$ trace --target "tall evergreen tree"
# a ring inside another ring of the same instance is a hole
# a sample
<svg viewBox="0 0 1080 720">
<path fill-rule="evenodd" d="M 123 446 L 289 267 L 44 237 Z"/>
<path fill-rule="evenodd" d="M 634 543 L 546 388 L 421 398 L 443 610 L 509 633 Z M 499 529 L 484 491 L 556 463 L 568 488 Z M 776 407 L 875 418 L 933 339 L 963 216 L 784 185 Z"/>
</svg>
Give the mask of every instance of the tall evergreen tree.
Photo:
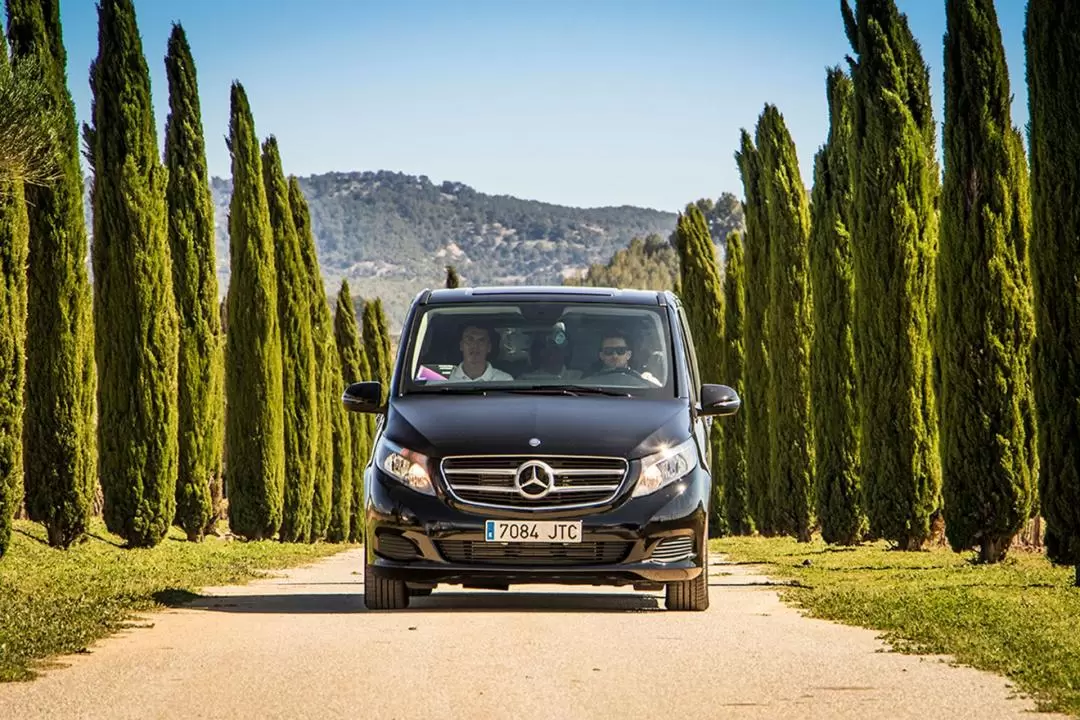
<svg viewBox="0 0 1080 720">
<path fill-rule="evenodd" d="M 224 345 L 218 301 L 213 200 L 210 189 L 196 70 L 183 26 L 174 23 L 169 41 L 165 64 L 169 85 L 170 113 L 166 123 L 165 164 L 168 171 L 168 230 L 174 290 L 180 325 L 178 378 L 179 456 L 176 501 L 176 524 L 184 529 L 190 541 L 198 541 L 219 517 L 222 497 L 222 461 L 224 422 Z"/>
<path fill-rule="evenodd" d="M 1036 327 L 1034 346 L 1034 375 L 1038 425 L 1039 505 L 1046 522 L 1046 547 L 1051 561 L 1076 567 L 1075 584 L 1080 587 L 1080 376 L 1080 295 L 1076 290 L 1076 280 L 1080 275 L 1080 215 L 1075 211 L 1080 190 L 1080 141 L 1075 130 L 1080 110 L 1080 4 L 1066 0 L 1029 0 L 1025 26 L 1026 69 L 1029 92 L 1032 214 L 1031 256 Z"/>
<path fill-rule="evenodd" d="M 758 121 L 756 142 L 761 157 L 762 177 L 768 206 L 770 300 L 767 317 L 771 361 L 769 387 L 771 483 L 775 492 L 778 530 L 796 536 L 800 542 L 810 542 L 814 505 L 814 453 L 810 395 L 810 353 L 812 338 L 812 299 L 809 271 L 810 216 L 808 199 L 801 179 L 796 150 L 781 113 L 775 106 L 767 103 Z"/>
<path fill-rule="evenodd" d="M 746 313 L 744 252 L 740 232 L 734 231 L 727 236 L 725 254 L 726 261 L 723 285 L 724 301 L 724 336 L 720 352 L 723 383 L 729 385 L 742 397 L 745 390 L 746 367 L 744 354 L 745 318 Z M 746 449 L 747 441 L 746 413 L 740 412 L 722 423 L 723 460 L 722 477 L 728 528 L 733 535 L 751 535 L 755 530 L 749 502 Z"/>
<path fill-rule="evenodd" d="M 45 524 L 50 545 L 67 548 L 86 531 L 97 483 L 95 422 L 97 382 L 95 366 L 93 317 L 90 282 L 85 262 L 88 245 L 83 203 L 83 182 L 74 105 L 67 86 L 66 65 L 58 3 L 41 0 L 6 0 L 9 40 L 16 73 L 21 66 L 33 69 L 49 92 L 42 100 L 42 112 L 57 114 L 61 127 L 50 150 L 60 170 L 58 181 L 24 188 L 30 228 L 28 262 L 25 396 L 34 400 L 25 407 L 23 419 L 24 471 L 27 509 L 31 519 Z"/>
<path fill-rule="evenodd" d="M 296 176 L 289 176 L 289 202 L 298 238 L 300 253 L 307 282 L 306 293 L 309 305 L 316 380 L 315 406 L 312 418 L 311 438 L 314 445 L 312 519 L 310 525 L 309 540 L 324 538 L 330 523 L 334 466 L 333 411 L 339 406 L 342 393 L 338 360 L 333 333 L 332 320 L 321 272 L 311 223 L 309 207 Z"/>
<path fill-rule="evenodd" d="M 104 493 L 106 526 L 134 547 L 153 547 L 163 539 L 175 517 L 178 443 L 177 377 L 178 357 L 178 326 L 169 247 L 166 196 L 167 173 L 159 159 L 148 69 L 131 0 L 103 0 L 99 5 L 99 54 L 91 66 L 92 126 L 84 129 L 94 178 L 91 190 L 94 222 L 93 262 L 99 417 L 98 421 L 99 475 Z"/>
<path fill-rule="evenodd" d="M 380 377 L 372 371 L 369 362 L 369 355 L 361 341 L 352 299 L 347 281 L 343 279 L 338 295 L 334 321 L 335 337 L 340 360 L 343 385 Z M 362 537 L 363 513 L 362 501 L 364 468 L 369 458 L 373 433 L 370 414 L 350 414 L 351 436 L 351 484 L 348 488 L 350 496 L 346 502 L 349 509 L 350 524 L 347 539 L 356 542 Z M 373 319 L 374 330 L 371 335 L 378 334 L 377 321 Z M 368 307 L 372 303 L 367 303 L 364 310 L 365 319 L 368 315 Z M 377 315 L 373 307 L 371 313 L 372 319 Z M 340 492 L 347 491 L 344 485 Z"/>
<path fill-rule="evenodd" d="M 281 527 L 285 472 L 281 333 L 278 312 L 278 288 L 273 233 L 271 229 L 260 151 L 250 106 L 242 84 L 234 82 L 231 88 L 231 113 L 228 145 L 232 158 L 233 189 L 229 214 L 230 266 L 226 344 L 226 477 L 230 526 L 233 532 L 251 539 L 270 539 Z"/>
<path fill-rule="evenodd" d="M 1035 489 L 1036 460 L 1033 389 L 1029 362 L 1034 325 L 1028 257 L 1030 213 L 1026 165 L 1020 134 L 1011 125 L 1009 78 L 993 0 L 946 0 L 944 172 L 942 227 L 938 273 L 938 360 L 941 370 L 941 464 L 945 532 L 954 551 L 978 546 L 982 563 L 1003 560 L 1011 541 L 1029 517 Z"/>
<path fill-rule="evenodd" d="M 678 217 L 676 229 L 676 245 L 680 255 L 681 295 L 694 340 L 698 362 L 703 382 L 714 383 L 723 382 L 722 354 L 724 333 L 723 324 L 724 315 L 722 286 L 715 251 L 705 216 L 697 205 L 690 203 Z M 727 515 L 725 508 L 722 463 L 721 423 L 713 423 L 710 431 L 711 463 L 714 490 L 710 517 L 717 534 L 728 534 Z"/>
<path fill-rule="evenodd" d="M 446 274 L 445 287 L 451 289 L 460 287 L 461 281 L 456 269 L 453 265 L 446 265 Z"/>
<path fill-rule="evenodd" d="M 310 530 L 314 489 L 314 437 L 316 377 L 311 325 L 311 285 L 302 256 L 290 205 L 288 188 L 276 139 L 271 135 L 263 144 L 262 167 L 276 255 L 279 322 L 281 333 L 285 454 L 284 502 L 280 538 L 284 542 L 305 541 Z"/>
<path fill-rule="evenodd" d="M 851 160 L 855 206 L 851 226 L 856 294 L 854 331 L 861 433 L 860 450 L 864 492 L 871 533 L 910 551 L 919 548 L 929 536 L 931 518 L 940 508 L 941 493 L 936 392 L 933 378 L 931 337 L 935 302 L 934 278 L 938 243 L 937 207 L 940 191 L 928 70 L 906 20 L 891 0 L 860 0 L 854 14 L 846 0 L 841 1 L 846 30 L 856 57 L 851 62 L 854 96 Z"/>
<path fill-rule="evenodd" d="M 364 301 L 361 320 L 363 350 L 370 368 L 371 378 L 380 381 L 383 387 L 383 402 L 386 400 L 392 372 L 390 357 L 390 340 L 385 315 L 382 310 L 380 298 Z"/>
<path fill-rule="evenodd" d="M 14 515 L 23 498 L 23 463 L 22 430 L 24 408 L 26 308 L 26 280 L 29 227 L 22 180 L 0 168 L 0 375 L 4 380 L 0 385 L 0 559 L 5 555 L 10 541 Z M 12 77 L 6 40 L 0 33 L 0 84 L 9 82 Z"/>
<path fill-rule="evenodd" d="M 393 363 L 392 339 L 387 316 L 380 296 L 373 300 L 376 324 L 378 329 L 380 362 L 379 370 L 380 376 L 385 378 L 384 383 L 387 389 L 392 378 L 394 368 Z"/>
<path fill-rule="evenodd" d="M 815 156 L 810 256 L 813 297 L 814 332 L 811 359 L 812 382 L 811 391 L 814 430 L 817 513 L 823 538 L 827 543 L 853 545 L 861 539 L 866 529 L 859 470 L 859 432 L 852 320 L 854 295 L 850 225 L 852 190 L 848 156 L 852 127 L 852 83 L 838 67 L 827 71 L 827 92 L 831 123 L 827 143 Z"/>
<path fill-rule="evenodd" d="M 339 400 L 341 391 L 334 394 L 333 399 L 339 401 L 331 411 L 333 439 L 333 469 L 331 491 L 330 518 L 326 536 L 329 541 L 337 543 L 348 541 L 352 534 L 352 517 L 354 512 L 359 513 L 359 508 L 353 510 L 352 495 L 354 471 L 353 448 L 356 425 Z M 336 374 L 334 388 L 340 391 L 342 386 L 340 382 L 343 372 L 335 343 L 335 352 L 329 361 Z"/>
<path fill-rule="evenodd" d="M 770 491 L 771 484 L 770 457 L 771 453 L 770 418 L 768 410 L 769 366 L 767 311 L 770 304 L 769 279 L 769 253 L 770 235 L 767 205 L 760 154 L 748 132 L 742 129 L 740 150 L 735 153 L 744 189 L 746 226 L 745 248 L 746 268 L 745 358 L 746 362 L 745 395 L 741 395 L 745 408 L 747 443 L 747 488 L 750 511 L 759 532 L 772 536 L 776 531 L 774 512 L 775 500 Z"/>
</svg>

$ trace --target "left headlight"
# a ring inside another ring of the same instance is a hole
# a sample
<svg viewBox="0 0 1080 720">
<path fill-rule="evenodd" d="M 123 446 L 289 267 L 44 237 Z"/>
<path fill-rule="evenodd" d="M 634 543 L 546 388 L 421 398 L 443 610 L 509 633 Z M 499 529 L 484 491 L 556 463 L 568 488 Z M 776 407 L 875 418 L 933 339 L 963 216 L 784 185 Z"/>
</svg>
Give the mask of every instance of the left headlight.
<svg viewBox="0 0 1080 720">
<path fill-rule="evenodd" d="M 642 459 L 642 465 L 639 477 L 631 497 L 637 497 L 653 493 L 679 480 L 691 472 L 697 464 L 697 448 L 693 437 L 675 446 L 661 451 Z"/>
<path fill-rule="evenodd" d="M 404 448 L 390 441 L 383 439 L 379 443 L 376 449 L 375 463 L 379 468 L 415 491 L 431 495 L 435 493 L 429 470 L 429 458 L 425 455 L 410 449 Z"/>
</svg>

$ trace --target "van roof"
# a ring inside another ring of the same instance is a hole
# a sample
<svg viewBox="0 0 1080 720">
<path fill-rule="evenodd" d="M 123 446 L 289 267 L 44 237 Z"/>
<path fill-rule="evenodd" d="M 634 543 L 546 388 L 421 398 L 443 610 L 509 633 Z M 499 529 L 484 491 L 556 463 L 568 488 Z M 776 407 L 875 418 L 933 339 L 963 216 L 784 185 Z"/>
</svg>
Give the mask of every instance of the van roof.
<svg viewBox="0 0 1080 720">
<path fill-rule="evenodd" d="M 549 300 L 615 302 L 621 304 L 650 305 L 664 305 L 675 298 L 667 291 L 601 287 L 525 285 L 521 286 L 495 286 L 425 289 L 418 296 L 419 304 L 434 304 L 497 300 Z"/>
</svg>

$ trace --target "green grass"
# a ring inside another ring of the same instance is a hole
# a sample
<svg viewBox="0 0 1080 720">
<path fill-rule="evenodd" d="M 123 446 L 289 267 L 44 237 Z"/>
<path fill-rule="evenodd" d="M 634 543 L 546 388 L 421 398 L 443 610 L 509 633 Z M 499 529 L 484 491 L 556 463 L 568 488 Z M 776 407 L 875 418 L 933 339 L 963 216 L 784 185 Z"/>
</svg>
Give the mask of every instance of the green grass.
<svg viewBox="0 0 1080 720">
<path fill-rule="evenodd" d="M 235 584 L 270 575 L 269 570 L 293 567 L 342 551 L 350 545 L 285 544 L 274 541 L 248 542 L 211 537 L 198 544 L 186 542 L 183 532 L 174 528 L 160 545 L 151 549 L 123 549 L 121 539 L 108 533 L 101 522 L 95 522 L 86 540 L 65 551 L 48 547 L 42 525 L 17 520 L 9 553 L 0 561 L 0 681 L 28 680 L 35 676 L 35 670 L 52 656 L 86 651 L 94 641 L 131 624 L 132 614 L 164 607 L 206 586 Z"/>
<path fill-rule="evenodd" d="M 1013 549 L 1002 564 L 991 566 L 974 565 L 975 554 L 958 554 L 942 548 L 918 552 L 889 551 L 884 543 L 863 545 L 854 549 L 832 548 L 819 541 L 800 545 L 792 539 L 726 538 L 714 541 L 710 548 L 734 561 L 765 564 L 764 574 L 796 582 L 780 591 L 783 598 L 812 616 L 882 631 L 884 640 L 901 652 L 952 655 L 959 663 L 1004 675 L 1035 700 L 1041 710 L 1080 715 L 1080 588 L 1073 587 L 1074 568 L 1052 566 L 1042 555 Z"/>
</svg>

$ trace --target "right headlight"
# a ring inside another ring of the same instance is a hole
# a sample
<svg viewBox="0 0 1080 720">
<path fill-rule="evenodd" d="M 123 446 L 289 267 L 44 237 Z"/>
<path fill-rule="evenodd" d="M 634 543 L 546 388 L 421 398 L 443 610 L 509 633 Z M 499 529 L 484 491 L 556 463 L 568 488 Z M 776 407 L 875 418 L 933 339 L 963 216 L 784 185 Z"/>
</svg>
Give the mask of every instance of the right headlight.
<svg viewBox="0 0 1080 720">
<path fill-rule="evenodd" d="M 642 465 L 639 477 L 631 497 L 637 497 L 653 493 L 681 479 L 691 472 L 697 465 L 697 448 L 692 436 L 675 447 L 666 448 L 642 459 Z"/>
<path fill-rule="evenodd" d="M 412 489 L 425 494 L 435 495 L 434 489 L 428 468 L 430 459 L 425 455 L 413 450 L 402 447 L 388 440 L 383 439 L 378 443 L 375 453 L 375 464 L 385 472 Z"/>
</svg>

